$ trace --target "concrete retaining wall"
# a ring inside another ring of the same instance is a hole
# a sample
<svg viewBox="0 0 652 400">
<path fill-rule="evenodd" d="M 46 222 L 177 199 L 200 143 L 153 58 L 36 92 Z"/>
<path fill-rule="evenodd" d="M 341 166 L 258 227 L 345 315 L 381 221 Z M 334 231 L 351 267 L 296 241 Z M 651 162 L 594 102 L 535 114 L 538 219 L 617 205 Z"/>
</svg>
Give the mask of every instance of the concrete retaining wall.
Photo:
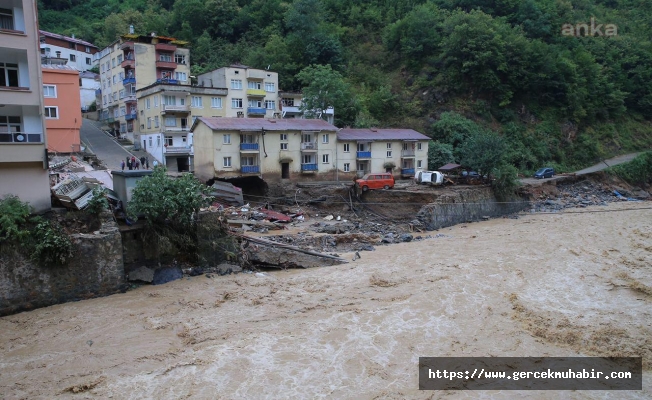
<svg viewBox="0 0 652 400">
<path fill-rule="evenodd" d="M 76 234 L 71 236 L 75 247 L 75 258 L 67 266 L 47 267 L 40 266 L 16 252 L 5 249 L 0 255 L 0 316 L 75 300 L 104 296 L 125 290 L 122 242 L 117 224 L 111 219 L 104 221 L 100 230 L 90 234 Z"/>
</svg>

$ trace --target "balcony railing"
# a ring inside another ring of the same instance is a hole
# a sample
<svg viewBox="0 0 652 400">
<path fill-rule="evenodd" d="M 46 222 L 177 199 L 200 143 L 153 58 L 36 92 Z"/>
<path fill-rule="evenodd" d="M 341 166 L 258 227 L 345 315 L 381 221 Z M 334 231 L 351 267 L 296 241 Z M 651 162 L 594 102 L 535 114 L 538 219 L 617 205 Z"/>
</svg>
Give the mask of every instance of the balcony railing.
<svg viewBox="0 0 652 400">
<path fill-rule="evenodd" d="M 287 106 L 283 105 L 282 108 L 282 112 L 284 113 L 293 114 L 297 114 L 301 113 L 300 107 L 296 106 Z"/>
<path fill-rule="evenodd" d="M 132 41 L 129 41 L 122 43 L 120 47 L 121 50 L 128 49 L 128 48 L 133 49 L 134 47 L 134 42 Z"/>
<path fill-rule="evenodd" d="M 411 149 L 407 150 L 402 150 L 402 157 L 415 157 L 415 151 L 414 149 Z"/>
<path fill-rule="evenodd" d="M 190 128 L 189 126 L 175 127 L 173 127 L 165 126 L 164 129 L 167 132 L 188 132 Z"/>
<path fill-rule="evenodd" d="M 401 170 L 401 174 L 404 175 L 415 175 L 415 169 L 413 168 L 402 168 Z"/>
<path fill-rule="evenodd" d="M 318 165 L 316 164 L 301 164 L 301 171 L 317 171 L 318 169 Z"/>
<path fill-rule="evenodd" d="M 163 107 L 163 111 L 172 112 L 189 112 L 190 110 L 188 105 L 164 105 Z"/>
<path fill-rule="evenodd" d="M 249 107 L 247 108 L 247 112 L 248 114 L 257 115 L 265 115 L 266 113 L 266 109 L 264 108 L 253 107 Z"/>
<path fill-rule="evenodd" d="M 167 146 L 169 147 L 164 147 L 164 152 L 167 154 L 192 154 L 192 149 L 191 147 L 181 146 Z"/>
<path fill-rule="evenodd" d="M 0 143 L 43 143 L 43 135 L 40 133 L 11 132 L 10 132 L 0 132 Z"/>
<path fill-rule="evenodd" d="M 137 100 L 136 95 L 134 94 L 128 94 L 130 95 L 126 95 L 124 99 L 125 102 L 136 102 Z"/>
<path fill-rule="evenodd" d="M 257 97 L 263 97 L 266 95 L 266 91 L 262 89 L 256 89 L 248 88 L 247 90 L 247 94 L 248 96 Z"/>
<path fill-rule="evenodd" d="M 175 69 L 177 68 L 177 64 L 173 61 L 169 61 L 157 60 L 156 63 L 156 68 L 171 69 Z"/>
<path fill-rule="evenodd" d="M 258 151 L 259 149 L 259 144 L 257 143 L 241 143 L 240 146 L 240 150 L 243 151 Z"/>
<path fill-rule="evenodd" d="M 156 51 L 167 52 L 172 52 L 176 51 L 177 47 L 176 45 L 165 43 L 158 43 L 155 45 L 155 49 Z"/>
<path fill-rule="evenodd" d="M 317 142 L 302 142 L 301 145 L 301 150 L 304 151 L 306 150 L 311 151 L 316 151 L 318 148 Z"/>
<path fill-rule="evenodd" d="M 248 166 L 241 166 L 241 172 L 244 173 L 250 173 L 248 174 L 255 173 L 260 173 L 260 166 L 256 165 L 252 165 Z"/>
<path fill-rule="evenodd" d="M 134 59 L 130 58 L 132 59 L 126 59 L 121 62 L 121 68 L 135 68 L 135 63 Z"/>
<path fill-rule="evenodd" d="M 165 78 L 161 78 L 156 80 L 156 83 L 160 83 L 178 85 L 179 83 L 179 81 L 174 79 Z"/>
<path fill-rule="evenodd" d="M 123 79 L 123 85 L 134 84 L 136 83 L 136 81 L 135 77 L 129 77 L 131 78 L 127 78 Z"/>
<path fill-rule="evenodd" d="M 371 151 L 357 151 L 356 156 L 359 159 L 370 159 L 371 157 Z"/>
<path fill-rule="evenodd" d="M 125 116 L 125 120 L 127 121 L 131 121 L 137 119 L 137 115 L 136 113 L 132 113 L 130 114 L 126 114 Z"/>
</svg>

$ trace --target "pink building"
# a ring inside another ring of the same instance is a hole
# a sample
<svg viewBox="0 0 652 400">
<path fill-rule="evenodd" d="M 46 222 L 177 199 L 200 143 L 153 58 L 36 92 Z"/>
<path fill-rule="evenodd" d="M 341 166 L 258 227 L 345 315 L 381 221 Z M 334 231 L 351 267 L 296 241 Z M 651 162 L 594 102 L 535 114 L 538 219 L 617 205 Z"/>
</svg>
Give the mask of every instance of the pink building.
<svg viewBox="0 0 652 400">
<path fill-rule="evenodd" d="M 58 65 L 42 64 L 43 86 L 46 128 L 48 138 L 47 147 L 48 152 L 65 153 L 80 152 L 80 129 L 82 121 L 80 94 L 80 83 L 79 72 L 72 67 L 65 65 Z"/>
</svg>

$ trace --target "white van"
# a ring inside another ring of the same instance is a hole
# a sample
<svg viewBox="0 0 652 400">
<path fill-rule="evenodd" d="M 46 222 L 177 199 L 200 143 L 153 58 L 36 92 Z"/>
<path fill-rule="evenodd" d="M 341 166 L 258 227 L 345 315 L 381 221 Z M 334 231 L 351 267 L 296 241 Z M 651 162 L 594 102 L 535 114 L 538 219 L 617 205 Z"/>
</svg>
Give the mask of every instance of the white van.
<svg viewBox="0 0 652 400">
<path fill-rule="evenodd" d="M 442 185 L 444 181 L 444 176 L 441 172 L 435 171 L 418 171 L 415 176 L 415 183 L 419 184 Z"/>
</svg>

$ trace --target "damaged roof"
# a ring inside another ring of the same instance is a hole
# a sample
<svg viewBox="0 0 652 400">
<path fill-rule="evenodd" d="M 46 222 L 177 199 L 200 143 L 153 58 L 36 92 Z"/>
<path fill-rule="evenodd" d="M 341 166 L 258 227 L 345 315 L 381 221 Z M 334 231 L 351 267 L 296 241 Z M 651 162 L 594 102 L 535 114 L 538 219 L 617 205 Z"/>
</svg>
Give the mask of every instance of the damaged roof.
<svg viewBox="0 0 652 400">
<path fill-rule="evenodd" d="M 293 130 L 300 131 L 337 131 L 336 127 L 321 119 L 274 119 L 252 118 L 233 118 L 211 117 L 198 117 L 191 130 L 194 131 L 197 123 L 202 122 L 213 130 L 226 130 L 231 131 L 235 130 L 248 131 L 260 131 L 264 129 L 267 131 L 289 131 Z"/>
<path fill-rule="evenodd" d="M 338 140 L 343 141 L 371 141 L 394 140 L 430 140 L 430 138 L 412 129 L 377 129 L 373 128 L 367 129 L 361 129 L 343 128 L 337 134 Z"/>
</svg>

